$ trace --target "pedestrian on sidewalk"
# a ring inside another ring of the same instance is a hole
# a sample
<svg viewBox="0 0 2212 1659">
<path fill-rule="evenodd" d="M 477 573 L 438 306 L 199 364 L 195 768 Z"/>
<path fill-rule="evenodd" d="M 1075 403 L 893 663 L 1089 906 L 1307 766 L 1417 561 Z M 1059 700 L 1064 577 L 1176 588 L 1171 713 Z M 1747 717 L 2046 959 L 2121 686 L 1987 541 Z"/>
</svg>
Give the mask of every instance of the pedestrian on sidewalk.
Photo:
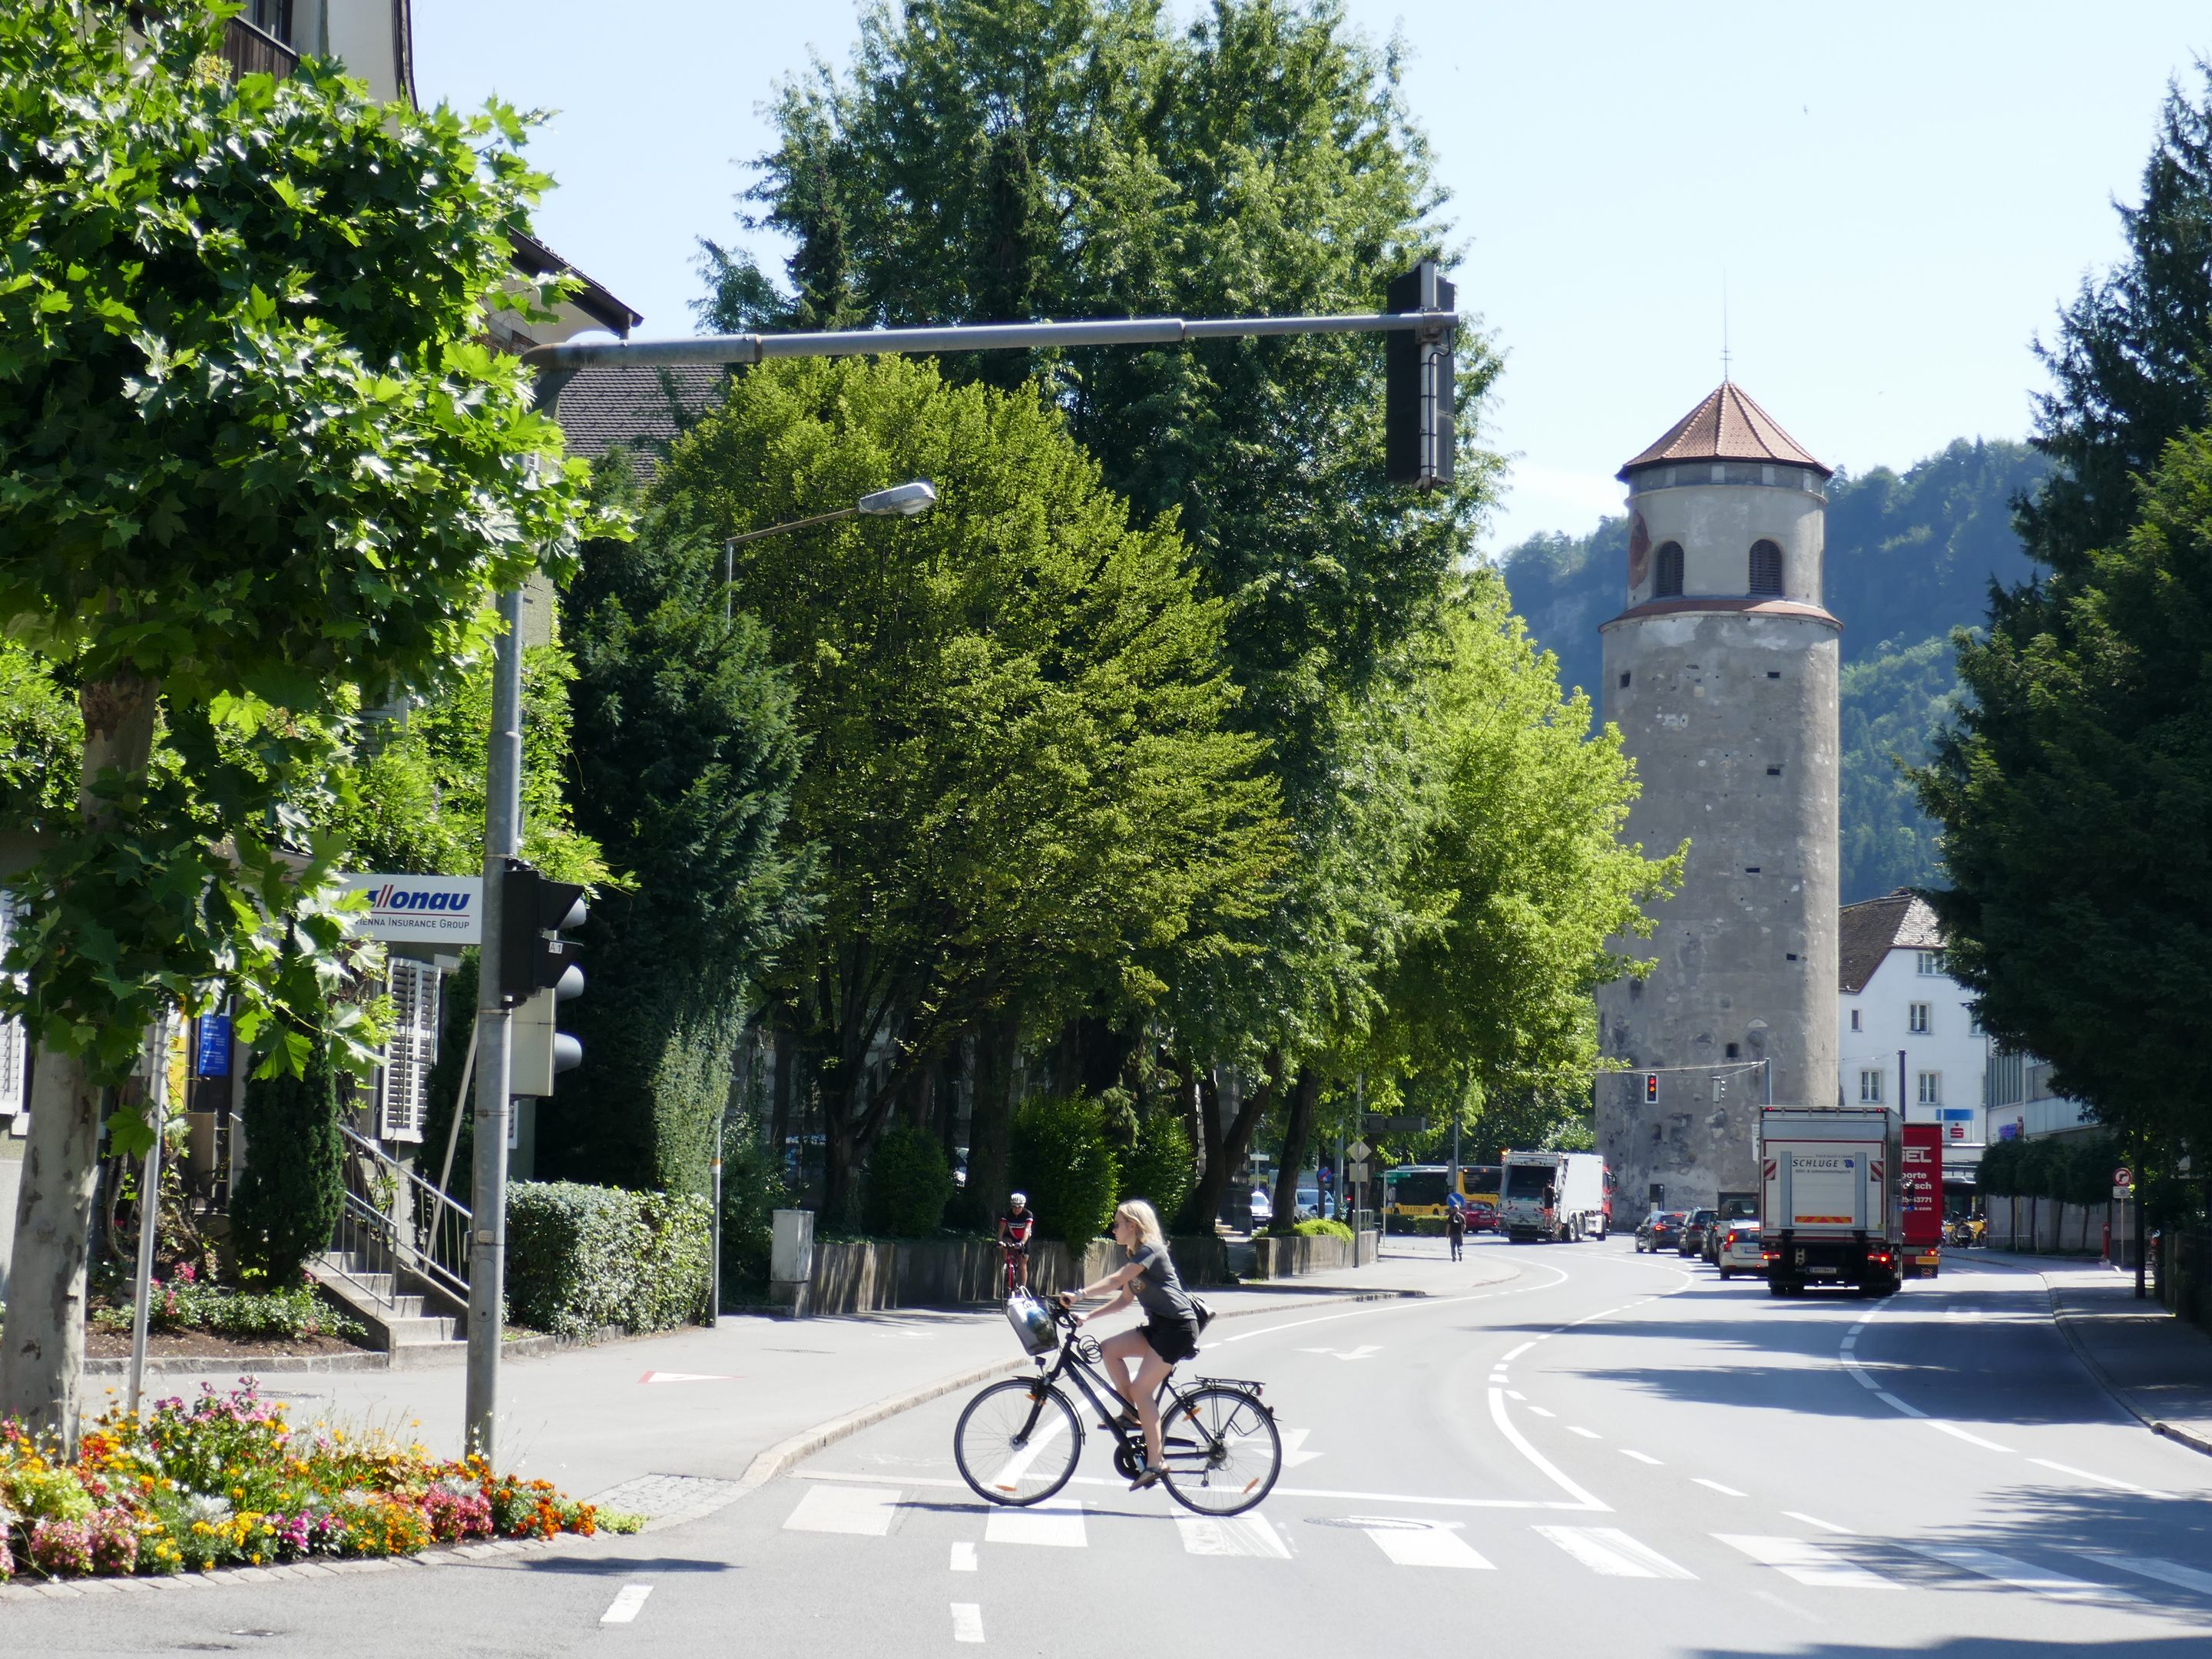
<svg viewBox="0 0 2212 1659">
<path fill-rule="evenodd" d="M 1449 1246 L 1450 1259 L 1455 1261 L 1462 1260 L 1466 1229 L 1466 1219 L 1463 1207 L 1456 1204 L 1447 1206 L 1446 1226 Z"/>
</svg>

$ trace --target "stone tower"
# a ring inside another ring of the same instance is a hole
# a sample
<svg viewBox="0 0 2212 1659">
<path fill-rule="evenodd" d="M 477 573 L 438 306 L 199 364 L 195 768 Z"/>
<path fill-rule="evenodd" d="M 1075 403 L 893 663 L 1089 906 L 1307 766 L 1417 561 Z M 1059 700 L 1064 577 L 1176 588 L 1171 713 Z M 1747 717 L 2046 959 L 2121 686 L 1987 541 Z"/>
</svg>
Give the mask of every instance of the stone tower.
<svg viewBox="0 0 2212 1659">
<path fill-rule="evenodd" d="M 1672 1209 L 1757 1196 L 1756 1126 L 1765 1080 L 1752 1063 L 1771 1059 L 1774 1102 L 1830 1106 L 1836 1092 L 1838 865 L 1838 623 L 1822 605 L 1826 484 L 1830 475 L 1735 385 L 1726 382 L 1621 471 L 1632 521 L 1625 611 L 1603 626 L 1602 710 L 1636 761 L 1642 789 L 1626 833 L 1654 855 L 1691 843 L 1681 890 L 1654 912 L 1655 936 L 1629 945 L 1656 962 L 1647 980 L 1607 985 L 1598 993 L 1601 1051 L 1632 1069 L 1597 1079 L 1598 1142 L 1620 1185 L 1616 1218 L 1638 1218 L 1656 1198 Z M 1647 1103 L 1644 1066 L 1658 1069 L 1657 1101 Z"/>
</svg>

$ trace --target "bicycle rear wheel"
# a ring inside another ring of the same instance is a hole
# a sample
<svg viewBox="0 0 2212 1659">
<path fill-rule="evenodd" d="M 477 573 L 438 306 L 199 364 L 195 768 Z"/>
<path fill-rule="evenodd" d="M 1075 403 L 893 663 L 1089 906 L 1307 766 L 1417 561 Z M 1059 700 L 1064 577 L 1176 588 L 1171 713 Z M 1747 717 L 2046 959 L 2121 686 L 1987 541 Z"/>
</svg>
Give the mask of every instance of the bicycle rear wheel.
<svg viewBox="0 0 2212 1659">
<path fill-rule="evenodd" d="M 994 1384 L 979 1392 L 962 1413 L 954 1436 L 955 1460 L 964 1480 L 986 1501 L 1010 1506 L 1027 1506 L 1051 1497 L 1066 1483 L 1076 1468 L 1084 1439 L 1081 1421 L 1064 1395 L 1039 1378 L 1014 1378 Z"/>
<path fill-rule="evenodd" d="M 1176 1500 L 1197 1513 L 1218 1516 L 1233 1516 L 1258 1505 L 1270 1492 L 1281 1470 L 1281 1446 L 1273 1415 L 1254 1394 L 1224 1385 L 1205 1385 L 1164 1403 L 1162 1419 L 1167 1485 Z"/>
</svg>

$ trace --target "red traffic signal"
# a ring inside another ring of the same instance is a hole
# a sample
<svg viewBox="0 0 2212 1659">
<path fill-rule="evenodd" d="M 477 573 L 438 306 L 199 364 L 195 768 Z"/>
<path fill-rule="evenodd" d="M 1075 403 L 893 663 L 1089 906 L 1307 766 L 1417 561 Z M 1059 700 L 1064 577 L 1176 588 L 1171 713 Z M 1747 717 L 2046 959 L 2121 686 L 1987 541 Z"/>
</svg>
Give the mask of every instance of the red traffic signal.
<svg viewBox="0 0 2212 1659">
<path fill-rule="evenodd" d="M 1644 1079 L 1644 1099 L 1646 1103 L 1656 1104 L 1659 1095 L 1659 1075 L 1656 1073 L 1646 1073 Z"/>
</svg>

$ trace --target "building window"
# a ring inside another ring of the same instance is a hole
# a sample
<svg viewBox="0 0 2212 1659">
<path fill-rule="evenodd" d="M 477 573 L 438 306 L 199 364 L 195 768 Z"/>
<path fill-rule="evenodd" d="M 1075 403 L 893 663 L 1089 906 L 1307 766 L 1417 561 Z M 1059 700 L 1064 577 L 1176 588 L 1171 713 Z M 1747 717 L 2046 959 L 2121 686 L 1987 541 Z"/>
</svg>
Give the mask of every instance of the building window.
<svg viewBox="0 0 2212 1659">
<path fill-rule="evenodd" d="M 1784 592 L 1783 554 L 1778 544 L 1771 540 L 1761 539 L 1754 544 L 1750 550 L 1748 592 L 1753 595 L 1780 595 Z"/>
<path fill-rule="evenodd" d="M 1917 1074 L 1917 1099 L 1920 1105 L 1933 1107 L 1941 1105 L 1941 1073 L 1937 1072 L 1922 1072 Z"/>
<path fill-rule="evenodd" d="M 1914 1002 L 1908 1006 L 1908 1027 L 1910 1033 L 1917 1035 L 1929 1035 L 1931 1030 L 1931 1005 L 1924 1002 Z"/>
<path fill-rule="evenodd" d="M 1684 554 L 1680 544 L 1670 541 L 1662 544 L 1657 551 L 1655 596 L 1660 598 L 1680 596 L 1684 590 Z"/>
<path fill-rule="evenodd" d="M 1941 976 L 1944 971 L 1941 952 L 1930 951 L 1919 951 L 1915 953 L 1917 975 L 1924 977 Z"/>
<path fill-rule="evenodd" d="M 292 43 L 294 0 L 250 0 L 246 14 L 248 21 L 268 34 L 288 45 Z"/>
<path fill-rule="evenodd" d="M 1883 1071 L 1878 1068 L 1869 1068 L 1859 1071 L 1859 1099 L 1862 1103 L 1881 1104 L 1883 1100 Z"/>
<path fill-rule="evenodd" d="M 1619 674 L 1618 682 L 1620 688 L 1627 689 L 1632 684 L 1632 671 L 1624 671 Z"/>
<path fill-rule="evenodd" d="M 1862 1011 L 1856 1007 L 1850 1009 L 1849 1018 L 1849 1029 L 1854 1032 L 1863 1030 Z"/>
<path fill-rule="evenodd" d="M 437 1056 L 440 975 L 434 965 L 394 956 L 389 959 L 387 988 L 393 1012 L 390 1038 L 374 1083 L 379 1138 L 390 1141 L 419 1142 L 423 1139 L 428 1079 Z"/>
</svg>

